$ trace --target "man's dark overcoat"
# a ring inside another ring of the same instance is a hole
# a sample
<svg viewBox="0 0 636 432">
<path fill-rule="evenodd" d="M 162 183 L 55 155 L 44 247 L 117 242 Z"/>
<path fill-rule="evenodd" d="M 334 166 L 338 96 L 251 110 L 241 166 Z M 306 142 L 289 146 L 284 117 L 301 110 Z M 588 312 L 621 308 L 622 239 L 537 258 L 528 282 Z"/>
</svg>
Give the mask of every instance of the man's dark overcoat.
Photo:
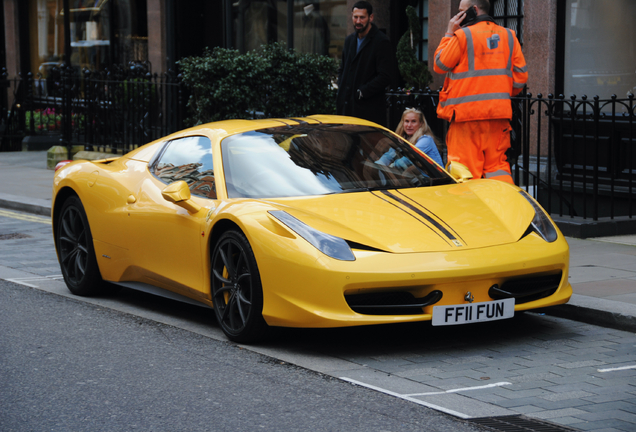
<svg viewBox="0 0 636 432">
<path fill-rule="evenodd" d="M 357 33 L 350 34 L 345 40 L 342 62 L 339 71 L 337 102 L 337 113 L 341 115 L 349 115 L 369 120 L 386 126 L 386 104 L 385 91 L 388 86 L 395 85 L 397 69 L 395 53 L 387 36 L 377 28 L 375 24 L 371 23 L 371 28 L 357 54 Z M 357 95 L 358 88 L 363 96 L 360 100 Z"/>
</svg>

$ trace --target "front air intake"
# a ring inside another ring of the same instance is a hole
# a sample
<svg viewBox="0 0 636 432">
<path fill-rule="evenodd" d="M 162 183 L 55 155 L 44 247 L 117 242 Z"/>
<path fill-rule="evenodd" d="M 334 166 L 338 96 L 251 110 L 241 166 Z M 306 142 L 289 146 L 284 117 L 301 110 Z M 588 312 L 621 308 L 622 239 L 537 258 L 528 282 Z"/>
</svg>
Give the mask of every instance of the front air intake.
<svg viewBox="0 0 636 432">
<path fill-rule="evenodd" d="M 431 305 L 438 302 L 444 294 L 440 291 L 436 290 L 421 298 L 415 298 L 410 292 L 397 291 L 370 293 L 345 295 L 345 298 L 350 308 L 357 313 L 368 315 L 406 315 L 423 314 L 423 307 Z"/>
<path fill-rule="evenodd" d="M 529 277 L 515 279 L 504 282 L 501 286 L 497 285 L 493 285 L 489 290 L 489 295 L 492 299 L 497 300 L 509 298 L 515 298 L 515 303 L 518 304 L 526 303 L 547 297 L 555 293 L 559 286 L 562 278 L 562 272 L 550 275 Z"/>
</svg>

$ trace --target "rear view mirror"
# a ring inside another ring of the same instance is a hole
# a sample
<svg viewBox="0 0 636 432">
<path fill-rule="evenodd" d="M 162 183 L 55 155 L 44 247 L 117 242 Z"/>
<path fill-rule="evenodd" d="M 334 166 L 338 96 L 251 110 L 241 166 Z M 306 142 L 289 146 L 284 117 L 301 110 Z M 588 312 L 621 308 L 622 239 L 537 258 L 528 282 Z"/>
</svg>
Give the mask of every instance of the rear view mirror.
<svg viewBox="0 0 636 432">
<path fill-rule="evenodd" d="M 459 182 L 462 183 L 473 178 L 473 176 L 469 169 L 464 165 L 458 162 L 448 162 L 447 167 L 446 167 L 451 176 Z"/>
<path fill-rule="evenodd" d="M 202 207 L 191 200 L 191 193 L 188 184 L 184 181 L 176 181 L 167 186 L 162 192 L 162 197 L 166 200 L 179 206 L 191 213 L 197 213 Z"/>
</svg>

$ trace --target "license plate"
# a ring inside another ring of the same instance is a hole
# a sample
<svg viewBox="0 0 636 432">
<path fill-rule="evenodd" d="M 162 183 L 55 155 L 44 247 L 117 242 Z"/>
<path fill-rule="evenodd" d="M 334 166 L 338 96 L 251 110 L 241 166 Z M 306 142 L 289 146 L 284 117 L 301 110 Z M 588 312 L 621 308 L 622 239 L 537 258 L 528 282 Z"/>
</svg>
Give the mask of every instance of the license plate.
<svg viewBox="0 0 636 432">
<path fill-rule="evenodd" d="M 514 317 L 515 298 L 501 300 L 458 305 L 434 306 L 433 309 L 432 326 L 455 325 L 478 322 L 491 321 L 510 318 Z"/>
</svg>

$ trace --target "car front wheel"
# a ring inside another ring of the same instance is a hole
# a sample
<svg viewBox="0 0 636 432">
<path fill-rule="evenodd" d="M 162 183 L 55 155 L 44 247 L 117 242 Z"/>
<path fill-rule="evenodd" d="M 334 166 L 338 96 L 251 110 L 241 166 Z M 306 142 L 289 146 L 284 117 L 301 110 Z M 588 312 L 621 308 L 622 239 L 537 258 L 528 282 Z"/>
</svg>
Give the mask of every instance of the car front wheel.
<svg viewBox="0 0 636 432">
<path fill-rule="evenodd" d="M 248 240 L 241 232 L 232 230 L 223 234 L 216 245 L 212 258 L 212 270 L 211 279 L 212 299 L 216 318 L 228 339 L 237 342 L 252 342 L 262 338 L 268 326 L 262 317 L 263 297 L 260 276 L 255 258 Z"/>
</svg>

